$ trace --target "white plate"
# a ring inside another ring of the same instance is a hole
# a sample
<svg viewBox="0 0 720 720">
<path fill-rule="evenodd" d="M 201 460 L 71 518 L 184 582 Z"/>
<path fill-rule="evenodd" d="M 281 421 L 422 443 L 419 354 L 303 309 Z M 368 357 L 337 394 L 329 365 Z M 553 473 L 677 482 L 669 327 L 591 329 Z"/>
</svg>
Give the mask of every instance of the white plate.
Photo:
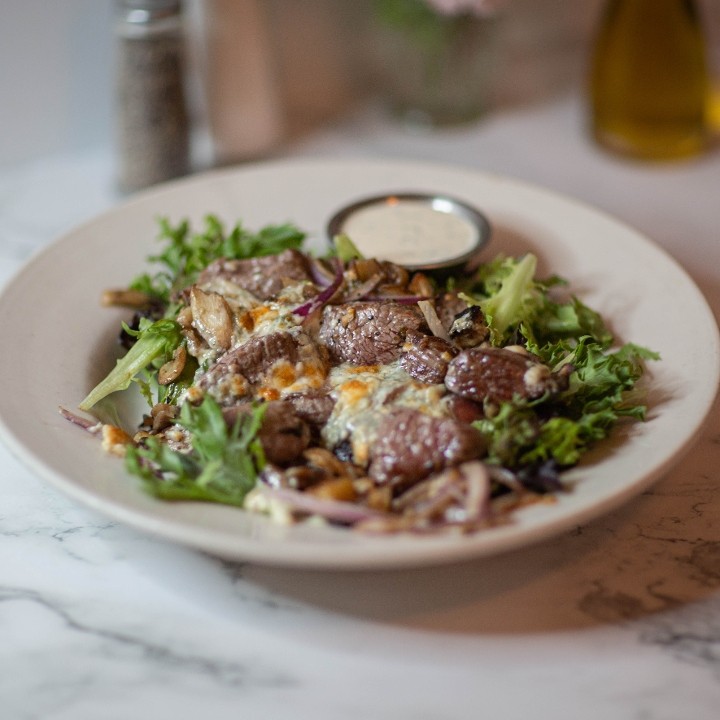
<svg viewBox="0 0 720 720">
<path fill-rule="evenodd" d="M 38 474 L 86 505 L 139 529 L 225 557 L 271 564 L 332 568 L 374 568 L 438 563 L 500 552 L 561 532 L 615 507 L 646 488 L 666 470 L 690 444 L 710 408 L 718 381 L 718 337 L 716 325 L 703 297 L 684 271 L 652 242 L 609 217 L 569 199 L 515 181 L 437 165 L 375 161 L 280 161 L 197 176 L 144 193 L 67 234 L 30 262 L 9 285 L 0 299 L 4 351 L 0 357 L 0 376 L 5 379 L 0 401 L 0 431 L 12 451 Z M 367 537 L 340 529 L 309 525 L 284 527 L 240 510 L 206 504 L 173 504 L 157 501 L 140 491 L 135 480 L 125 474 L 122 462 L 105 455 L 96 440 L 60 417 L 57 406 L 73 408 L 114 363 L 114 338 L 123 313 L 100 308 L 97 301 L 104 287 L 122 286 L 145 267 L 146 256 L 156 250 L 157 216 L 200 222 L 206 213 L 215 213 L 230 223 L 240 218 L 250 230 L 267 223 L 294 221 L 320 245 L 326 220 L 342 205 L 368 195 L 400 190 L 448 193 L 477 206 L 489 216 L 495 234 L 486 254 L 536 252 L 543 274 L 552 271 L 568 277 L 579 295 L 610 319 L 617 335 L 662 353 L 649 378 L 651 408 L 648 421 L 622 432 L 567 476 L 578 484 L 552 504 L 541 504 L 517 513 L 511 524 L 467 537 Z"/>
</svg>

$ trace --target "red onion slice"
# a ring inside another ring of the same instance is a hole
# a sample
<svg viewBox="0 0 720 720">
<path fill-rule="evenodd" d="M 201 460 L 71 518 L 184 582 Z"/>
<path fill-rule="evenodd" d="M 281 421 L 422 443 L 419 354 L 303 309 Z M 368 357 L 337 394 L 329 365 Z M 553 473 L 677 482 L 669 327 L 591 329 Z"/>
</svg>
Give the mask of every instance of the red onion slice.
<svg viewBox="0 0 720 720">
<path fill-rule="evenodd" d="M 490 505 L 490 477 L 486 466 L 481 461 L 472 461 L 459 466 L 465 482 L 465 500 L 466 522 L 478 522 L 487 517 Z"/>
<path fill-rule="evenodd" d="M 90 420 L 74 413 L 62 407 L 59 407 L 59 411 L 62 416 L 69 421 L 92 434 L 98 434 L 102 427 L 102 422 L 96 419 Z"/>
<path fill-rule="evenodd" d="M 311 276 L 314 283 L 320 287 L 324 288 L 330 285 L 334 279 L 334 273 L 330 273 L 319 259 L 311 257 L 309 259 L 309 267 Z"/>
<path fill-rule="evenodd" d="M 324 289 L 317 295 L 293 310 L 293 314 L 303 317 L 307 317 L 327 303 L 337 291 L 341 285 L 344 279 L 344 269 L 341 262 L 337 260 L 336 267 L 336 274 L 333 282 Z"/>
<path fill-rule="evenodd" d="M 274 499 L 294 511 L 322 517 L 328 520 L 348 524 L 374 519 L 379 519 L 385 517 L 383 513 L 352 503 L 347 502 L 321 499 L 316 497 L 309 493 L 302 492 L 288 488 L 280 488 L 272 487 L 260 482 L 257 487 L 260 492 L 269 499 Z"/>
</svg>

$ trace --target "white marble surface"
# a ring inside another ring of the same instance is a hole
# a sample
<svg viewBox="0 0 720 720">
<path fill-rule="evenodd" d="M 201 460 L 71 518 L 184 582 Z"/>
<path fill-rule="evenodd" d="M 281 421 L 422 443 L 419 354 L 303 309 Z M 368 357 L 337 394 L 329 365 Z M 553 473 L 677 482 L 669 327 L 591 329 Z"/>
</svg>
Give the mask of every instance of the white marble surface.
<svg viewBox="0 0 720 720">
<path fill-rule="evenodd" d="M 716 407 L 691 453 L 650 490 L 615 513 L 540 545 L 504 556 L 433 569 L 359 573 L 292 571 L 225 562 L 142 535 L 78 506 L 37 479 L 0 447 L 0 716 L 4 720 L 65 720 L 146 718 L 312 718 L 316 720 L 464 720 L 477 717 L 568 720 L 715 720 L 720 702 L 720 411 Z M 372 111 L 286 149 L 287 154 L 410 157 L 456 163 L 537 182 L 603 208 L 648 234 L 683 264 L 699 284 L 717 314 L 720 309 L 720 154 L 673 166 L 645 166 L 618 161 L 593 148 L 583 136 L 581 104 L 571 98 L 536 108 L 499 115 L 468 128 L 431 135 L 403 132 Z M 51 158 L 0 170 L 0 277 L 5 280 L 29 256 L 64 231 L 115 203 L 110 155 L 102 152 Z"/>
</svg>

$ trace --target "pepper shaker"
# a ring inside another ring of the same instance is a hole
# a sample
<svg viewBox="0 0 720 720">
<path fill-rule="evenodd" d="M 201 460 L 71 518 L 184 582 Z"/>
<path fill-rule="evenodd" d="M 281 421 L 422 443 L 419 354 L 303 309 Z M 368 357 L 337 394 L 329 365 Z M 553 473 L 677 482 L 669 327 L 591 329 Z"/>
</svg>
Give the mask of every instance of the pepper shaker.
<svg viewBox="0 0 720 720">
<path fill-rule="evenodd" d="M 184 79 L 184 43 L 181 0 L 116 0 L 118 13 L 116 28 L 118 44 L 117 71 L 117 113 L 118 184 L 123 192 L 131 192 L 187 173 L 190 165 L 190 128 Z"/>
</svg>

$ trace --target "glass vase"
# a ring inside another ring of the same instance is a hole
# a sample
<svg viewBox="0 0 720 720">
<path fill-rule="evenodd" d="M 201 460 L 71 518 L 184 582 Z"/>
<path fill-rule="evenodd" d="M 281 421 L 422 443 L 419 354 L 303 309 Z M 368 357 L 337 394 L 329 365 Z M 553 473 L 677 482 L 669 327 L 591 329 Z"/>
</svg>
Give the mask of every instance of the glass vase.
<svg viewBox="0 0 720 720">
<path fill-rule="evenodd" d="M 496 18 L 466 14 L 447 16 L 431 13 L 424 15 L 419 22 L 391 22 L 381 16 L 374 17 L 371 41 L 376 87 L 393 114 L 411 124 L 433 126 L 443 126 L 475 121 L 487 111 L 496 62 Z"/>
</svg>

